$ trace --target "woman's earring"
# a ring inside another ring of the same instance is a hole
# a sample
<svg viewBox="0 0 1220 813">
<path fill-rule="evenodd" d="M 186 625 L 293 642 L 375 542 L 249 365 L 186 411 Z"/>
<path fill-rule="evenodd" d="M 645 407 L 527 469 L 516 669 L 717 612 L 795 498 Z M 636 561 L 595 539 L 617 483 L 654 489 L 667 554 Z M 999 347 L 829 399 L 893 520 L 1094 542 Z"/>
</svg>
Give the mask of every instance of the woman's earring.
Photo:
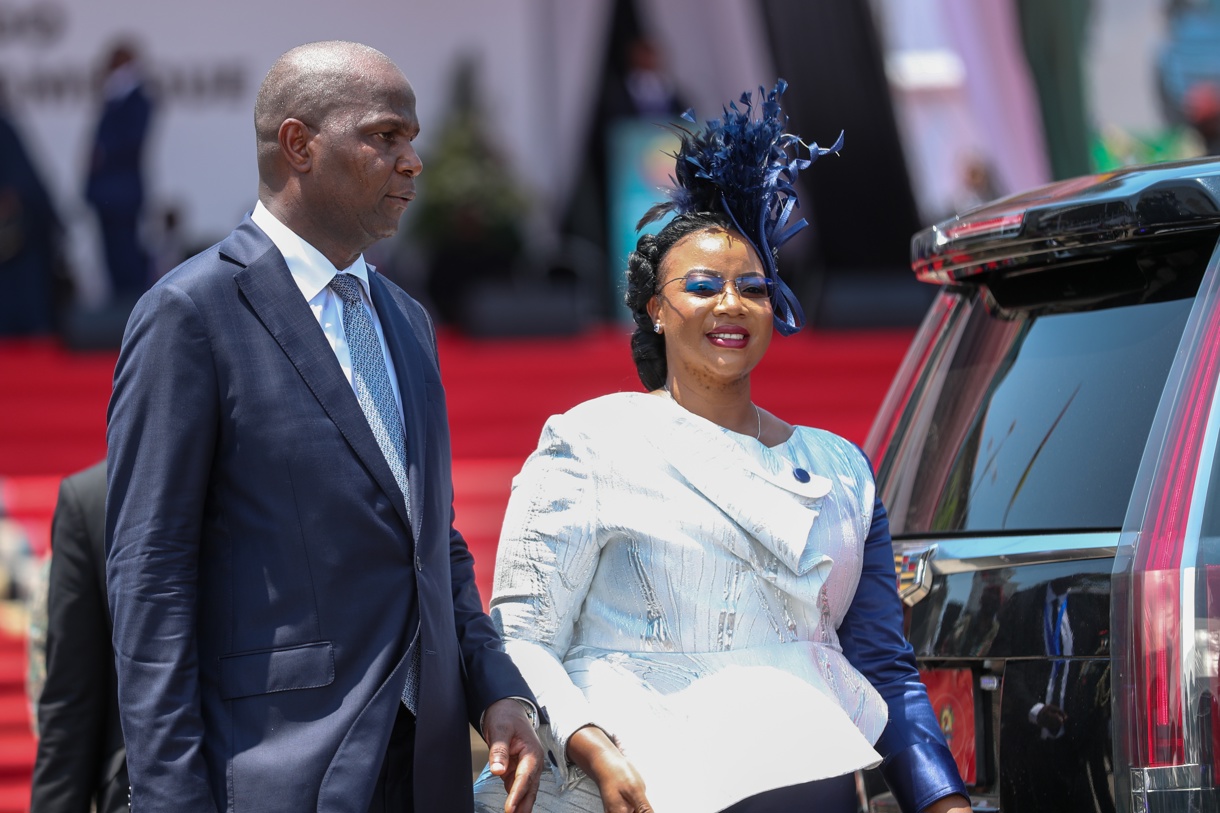
<svg viewBox="0 0 1220 813">
<path fill-rule="evenodd" d="M 658 334 L 662 333 L 662 326 L 659 321 L 654 324 L 654 332 Z"/>
</svg>

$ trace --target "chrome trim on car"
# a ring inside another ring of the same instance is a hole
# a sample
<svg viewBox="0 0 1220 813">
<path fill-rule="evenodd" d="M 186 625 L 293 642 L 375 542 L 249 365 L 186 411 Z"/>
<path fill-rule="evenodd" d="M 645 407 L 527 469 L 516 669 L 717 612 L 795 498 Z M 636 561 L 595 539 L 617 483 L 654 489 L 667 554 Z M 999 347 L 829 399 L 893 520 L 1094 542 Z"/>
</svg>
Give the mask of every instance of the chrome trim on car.
<svg viewBox="0 0 1220 813">
<path fill-rule="evenodd" d="M 937 545 L 928 545 L 916 548 L 912 547 L 904 547 L 901 551 L 895 550 L 894 556 L 898 579 L 898 588 L 899 596 L 906 605 L 913 606 L 929 594 L 932 588 L 933 574 L 930 562 L 936 551 Z"/>
<path fill-rule="evenodd" d="M 1133 800 L 1136 804 L 1133 810 L 1149 810 L 1147 794 L 1158 792 L 1196 792 L 1202 790 L 1205 786 L 1202 767 L 1196 764 L 1144 768 L 1136 768 L 1131 771 Z"/>
<path fill-rule="evenodd" d="M 1112 558 L 1117 551 L 1119 532 L 1115 530 L 1014 536 L 986 536 L 939 539 L 903 539 L 894 541 L 895 561 L 900 561 L 902 556 L 916 554 L 934 545 L 936 552 L 929 564 L 933 574 L 940 575 L 993 569 L 1012 566 L 1106 558 Z"/>
</svg>

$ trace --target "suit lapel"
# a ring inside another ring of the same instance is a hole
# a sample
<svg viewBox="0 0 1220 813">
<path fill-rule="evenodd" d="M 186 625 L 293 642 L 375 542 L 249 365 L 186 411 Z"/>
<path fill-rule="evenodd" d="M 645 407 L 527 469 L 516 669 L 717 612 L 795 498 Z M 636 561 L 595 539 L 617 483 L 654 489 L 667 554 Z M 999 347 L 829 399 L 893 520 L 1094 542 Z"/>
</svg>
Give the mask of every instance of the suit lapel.
<svg viewBox="0 0 1220 813">
<path fill-rule="evenodd" d="M 323 409 L 335 424 L 354 452 L 388 496 L 405 524 L 411 527 L 405 501 L 356 397 L 322 331 L 296 285 L 280 253 L 262 232 L 247 219 L 220 247 L 221 254 L 243 266 L 235 275 L 237 285 L 262 323 L 281 347 Z"/>
<path fill-rule="evenodd" d="M 419 346 L 416 334 L 402 310 L 379 276 L 373 273 L 370 266 L 369 282 L 372 299 L 379 318 L 398 381 L 403 407 L 407 451 L 407 469 L 411 503 L 409 510 L 414 538 L 419 539 L 426 481 L 423 472 L 426 455 L 428 403 L 424 384 L 423 351 Z"/>
</svg>

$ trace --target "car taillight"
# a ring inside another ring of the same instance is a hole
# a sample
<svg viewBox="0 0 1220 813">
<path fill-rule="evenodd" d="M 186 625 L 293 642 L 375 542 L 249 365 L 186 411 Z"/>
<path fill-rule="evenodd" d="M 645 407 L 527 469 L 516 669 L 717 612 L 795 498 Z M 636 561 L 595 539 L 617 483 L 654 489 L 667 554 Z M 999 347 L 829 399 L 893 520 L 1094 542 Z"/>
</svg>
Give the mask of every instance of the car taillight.
<svg viewBox="0 0 1220 813">
<path fill-rule="evenodd" d="M 1214 701 L 1218 693 L 1216 661 L 1220 654 L 1220 579 L 1220 567 L 1202 560 L 1199 547 L 1203 502 L 1199 479 L 1210 476 L 1210 465 L 1201 469 L 1201 462 L 1212 454 L 1218 427 L 1210 424 L 1220 372 L 1220 275 L 1217 270 L 1217 255 L 1213 256 L 1183 335 L 1182 348 L 1169 375 L 1123 530 L 1122 543 L 1115 567 L 1114 625 L 1118 670 L 1115 707 L 1118 741 L 1123 762 L 1132 772 L 1125 783 L 1138 798 L 1132 809 L 1148 809 L 1148 793 L 1202 790 L 1206 777 L 1213 777 L 1218 731 Z"/>
<path fill-rule="evenodd" d="M 942 233 L 944 242 L 951 242 L 967 238 L 977 238 L 987 236 L 1006 236 L 1019 232 L 1024 220 L 1025 212 L 1021 211 L 1002 215 L 976 218 L 964 218 L 944 227 Z"/>
<path fill-rule="evenodd" d="M 1142 537 L 1136 551 L 1133 586 L 1141 622 L 1134 640 L 1136 651 L 1136 684 L 1148 710 L 1139 737 L 1137 754 L 1142 764 L 1153 766 L 1180 764 L 1184 758 L 1181 679 L 1182 673 L 1181 584 L 1184 547 L 1205 430 L 1215 388 L 1217 365 L 1220 355 L 1220 311 L 1213 309 L 1196 348 L 1169 425 L 1164 452 L 1158 461 L 1150 505 Z"/>
<path fill-rule="evenodd" d="M 1142 709 L 1134 715 L 1135 754 L 1136 764 L 1151 767 L 1182 764 L 1184 757 L 1180 682 L 1181 666 L 1179 639 L 1180 629 L 1180 612 L 1176 608 L 1180 606 L 1180 584 L 1178 571 L 1162 571 L 1136 573 L 1133 585 L 1136 607 L 1141 617 L 1135 640 L 1136 671 L 1133 677 L 1137 695 L 1141 699 Z"/>
</svg>

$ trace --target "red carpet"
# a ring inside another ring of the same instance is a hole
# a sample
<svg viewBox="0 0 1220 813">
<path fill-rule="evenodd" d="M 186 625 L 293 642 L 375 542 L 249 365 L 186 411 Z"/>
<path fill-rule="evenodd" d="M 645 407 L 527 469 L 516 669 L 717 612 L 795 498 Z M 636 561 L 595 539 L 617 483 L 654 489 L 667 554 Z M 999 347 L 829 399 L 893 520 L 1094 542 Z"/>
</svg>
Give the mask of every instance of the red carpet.
<svg viewBox="0 0 1220 813">
<path fill-rule="evenodd" d="M 453 447 L 457 524 L 475 553 L 480 590 L 487 598 L 501 518 L 513 476 L 535 445 L 545 419 L 586 399 L 610 392 L 641 389 L 629 356 L 626 333 L 614 327 L 571 338 L 488 340 L 442 334 L 440 350 L 443 375 L 448 394 Z M 105 412 L 116 353 L 72 354 L 49 342 L 0 341 L 0 516 L 20 523 L 34 551 L 41 556 L 48 546 L 50 521 L 60 478 L 103 457 Z M 820 426 L 861 443 L 912 336 L 912 330 L 808 332 L 776 340 L 754 377 L 754 400 L 789 422 Z M 29 732 L 24 694 L 24 639 L 18 634 L 0 632 L 0 813 L 26 811 L 34 745 Z"/>
</svg>

